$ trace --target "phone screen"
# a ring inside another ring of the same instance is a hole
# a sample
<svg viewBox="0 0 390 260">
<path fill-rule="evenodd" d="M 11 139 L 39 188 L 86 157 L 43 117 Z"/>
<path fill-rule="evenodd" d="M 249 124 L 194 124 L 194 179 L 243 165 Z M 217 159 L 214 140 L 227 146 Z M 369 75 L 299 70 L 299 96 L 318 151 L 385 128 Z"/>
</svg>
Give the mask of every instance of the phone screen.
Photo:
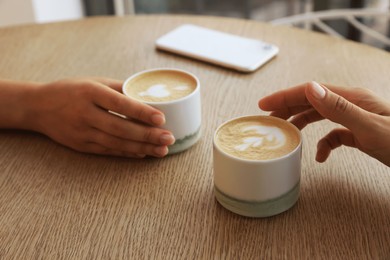
<svg viewBox="0 0 390 260">
<path fill-rule="evenodd" d="M 156 47 L 159 49 L 190 57 L 237 70 L 247 72 L 254 71 L 274 57 L 280 50 L 274 45 L 255 39 L 247 38 L 198 26 L 186 24 L 177 28 L 163 36 L 156 41 Z"/>
</svg>

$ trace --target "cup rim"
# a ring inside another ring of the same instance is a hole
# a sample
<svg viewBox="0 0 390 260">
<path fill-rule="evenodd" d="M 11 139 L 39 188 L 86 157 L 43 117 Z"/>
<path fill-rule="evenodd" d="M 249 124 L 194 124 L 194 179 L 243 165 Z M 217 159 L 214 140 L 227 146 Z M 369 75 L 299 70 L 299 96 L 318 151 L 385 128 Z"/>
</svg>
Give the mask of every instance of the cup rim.
<svg viewBox="0 0 390 260">
<path fill-rule="evenodd" d="M 297 150 L 301 149 L 303 142 L 302 134 L 300 130 L 293 124 L 286 120 L 273 116 L 267 115 L 263 115 L 254 114 L 250 115 L 247 115 L 235 117 L 228 120 L 219 125 L 215 131 L 213 137 L 213 144 L 214 148 L 224 155 L 234 160 L 247 163 L 259 164 L 263 164 L 272 163 L 276 161 L 285 159 L 286 158 L 291 156 L 297 152 Z M 227 153 L 223 150 L 216 144 L 216 140 L 217 134 L 222 127 L 232 121 L 243 118 L 247 118 L 250 117 L 258 117 L 263 118 L 267 117 L 268 118 L 270 117 L 277 120 L 277 121 L 281 121 L 290 124 L 293 128 L 298 134 L 299 136 L 299 142 L 295 148 L 293 150 L 286 154 L 280 157 L 270 159 L 262 160 L 256 160 L 236 157 Z"/>
<path fill-rule="evenodd" d="M 122 92 L 125 96 L 137 101 L 140 102 L 150 105 L 161 105 L 179 103 L 191 98 L 192 96 L 196 95 L 197 92 L 199 92 L 200 86 L 200 82 L 197 76 L 196 76 L 192 73 L 182 69 L 175 68 L 171 68 L 167 67 L 169 68 L 156 68 L 144 70 L 138 72 L 132 75 L 125 80 L 122 86 Z M 135 98 L 127 94 L 126 90 L 126 86 L 130 81 L 139 76 L 148 73 L 156 71 L 174 71 L 183 73 L 188 75 L 192 77 L 196 82 L 195 90 L 188 95 L 181 98 L 169 101 L 152 102 L 148 101 L 143 101 Z"/>
</svg>

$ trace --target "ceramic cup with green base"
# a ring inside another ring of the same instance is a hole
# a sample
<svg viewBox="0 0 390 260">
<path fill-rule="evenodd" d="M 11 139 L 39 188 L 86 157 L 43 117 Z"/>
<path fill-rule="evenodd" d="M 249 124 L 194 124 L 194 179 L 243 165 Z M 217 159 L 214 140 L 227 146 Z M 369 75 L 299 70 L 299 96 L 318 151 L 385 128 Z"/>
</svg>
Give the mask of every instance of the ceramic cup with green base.
<svg viewBox="0 0 390 260">
<path fill-rule="evenodd" d="M 139 72 L 127 79 L 124 83 L 122 89 L 123 93 L 127 96 L 152 106 L 163 112 L 167 123 L 162 127 L 171 131 L 175 138 L 175 143 L 168 147 L 170 154 L 181 152 L 189 148 L 197 142 L 201 136 L 201 110 L 200 87 L 200 82 L 196 76 L 183 70 L 170 68 L 159 68 Z"/>
<path fill-rule="evenodd" d="M 214 189 L 216 198 L 221 205 L 232 212 L 249 217 L 268 217 L 284 212 L 293 206 L 298 199 L 299 195 L 301 164 L 302 137 L 300 131 L 292 124 L 284 120 L 270 116 L 260 116 L 256 115 L 236 118 L 222 124 L 215 132 L 213 144 Z"/>
</svg>

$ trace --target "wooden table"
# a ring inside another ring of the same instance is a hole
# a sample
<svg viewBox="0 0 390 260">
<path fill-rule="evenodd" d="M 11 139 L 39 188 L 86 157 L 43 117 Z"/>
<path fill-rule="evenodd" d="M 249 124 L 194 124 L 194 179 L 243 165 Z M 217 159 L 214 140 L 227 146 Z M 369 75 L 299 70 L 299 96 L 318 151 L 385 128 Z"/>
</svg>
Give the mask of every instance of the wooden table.
<svg viewBox="0 0 390 260">
<path fill-rule="evenodd" d="M 213 195 L 212 136 L 217 126 L 230 118 L 247 114 L 266 114 L 257 108 L 258 99 L 277 90 L 311 80 L 339 85 L 365 87 L 388 99 L 390 98 L 390 54 L 367 46 L 297 29 L 272 26 L 253 21 L 199 16 L 139 16 L 121 18 L 105 17 L 53 24 L 33 25 L 0 29 L 0 77 L 24 80 L 50 81 L 66 77 L 96 75 L 124 79 L 135 72 L 156 67 L 173 67 L 185 69 L 199 76 L 202 87 L 203 117 L 203 137 L 199 143 L 186 152 L 161 159 L 134 160 L 77 153 L 53 142 L 44 136 L 27 132 L 7 130 L 0 131 L 0 259 L 317 259 L 390 259 L 390 169 L 359 151 L 348 148 L 336 149 L 326 163 L 320 165 L 314 159 L 317 141 L 336 125 L 326 120 L 303 129 L 304 145 L 300 201 L 290 210 L 277 216 L 263 219 L 245 218 L 229 212 L 217 203 Z M 249 37 L 259 38 L 280 46 L 280 55 L 255 73 L 244 74 L 165 53 L 156 51 L 153 43 L 157 37 L 184 23 L 191 23 Z"/>
</svg>

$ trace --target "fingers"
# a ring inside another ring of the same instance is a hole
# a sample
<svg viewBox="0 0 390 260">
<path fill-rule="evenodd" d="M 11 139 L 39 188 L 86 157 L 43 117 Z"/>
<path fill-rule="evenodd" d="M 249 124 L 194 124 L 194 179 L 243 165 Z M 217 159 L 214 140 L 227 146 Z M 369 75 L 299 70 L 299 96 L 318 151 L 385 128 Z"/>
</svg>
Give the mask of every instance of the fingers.
<svg viewBox="0 0 390 260">
<path fill-rule="evenodd" d="M 296 126 L 300 130 L 307 126 L 308 124 L 319 121 L 324 119 L 324 117 L 318 113 L 315 109 L 311 108 L 301 113 L 296 115 L 290 122 Z"/>
<path fill-rule="evenodd" d="M 315 82 L 313 82 L 307 85 L 306 92 L 305 90 L 307 98 L 312 105 L 315 110 L 323 117 L 329 119 L 334 122 L 341 124 L 349 129 L 354 132 L 359 131 L 364 131 L 370 128 L 370 113 L 364 110 L 350 102 L 341 96 L 331 91 L 325 87 Z"/>
<path fill-rule="evenodd" d="M 347 129 L 338 129 L 331 132 L 319 141 L 316 160 L 320 162 L 325 161 L 328 157 L 332 150 L 342 145 L 353 146 L 388 165 L 388 146 L 383 144 L 383 140 L 387 140 L 388 132 L 388 125 L 385 121 L 390 114 L 390 105 L 387 100 L 379 97 L 369 90 L 360 88 L 349 88 L 325 85 L 321 85 L 315 82 L 311 82 L 294 87 L 290 89 L 279 91 L 269 96 L 262 98 L 259 102 L 259 106 L 262 110 L 271 111 L 271 115 L 286 119 L 293 117 L 290 122 L 297 126 L 297 128 L 302 129 L 309 124 L 321 120 L 325 118 L 342 125 Z M 377 136 L 383 136 L 381 139 Z M 382 131 L 383 127 L 386 131 Z"/>
<path fill-rule="evenodd" d="M 374 94 L 371 90 L 364 88 L 350 88 L 328 85 L 327 83 L 326 87 L 335 93 L 343 97 L 350 102 L 365 110 L 376 114 L 383 115 L 390 115 L 390 105 L 388 101 Z"/>
<path fill-rule="evenodd" d="M 145 143 L 148 143 L 158 145 L 172 145 L 175 141 L 174 136 L 167 130 L 159 128 L 149 126 L 138 123 L 134 121 L 128 120 L 112 114 L 98 108 L 95 108 L 90 114 L 94 114 L 93 119 L 87 119 L 91 126 L 104 132 L 122 139 Z"/>
<path fill-rule="evenodd" d="M 284 109 L 280 109 L 278 110 L 272 111 L 270 115 L 273 116 L 281 118 L 286 120 L 292 116 L 313 108 L 312 107 L 311 105 L 304 105 L 302 106 L 288 107 Z"/>
<path fill-rule="evenodd" d="M 270 115 L 281 118 L 286 120 L 293 116 L 296 116 L 291 122 L 297 126 L 300 129 L 304 128 L 308 123 L 316 121 L 323 119 L 317 115 L 314 118 L 312 106 L 308 100 L 307 101 L 305 90 L 309 83 L 305 83 L 294 87 L 276 92 L 259 100 L 258 104 L 260 108 L 265 111 L 272 111 Z"/>
<path fill-rule="evenodd" d="M 122 156 L 138 158 L 142 158 L 147 155 L 157 157 L 165 157 L 168 153 L 168 147 L 165 145 L 156 145 L 122 139 L 105 133 L 96 129 L 91 129 L 84 135 L 88 136 L 88 141 L 82 143 L 82 145 L 74 147 L 78 151 L 97 154 L 102 154 L 118 156 Z"/>
<path fill-rule="evenodd" d="M 316 160 L 319 162 L 325 162 L 326 160 L 329 156 L 332 150 L 333 150 L 342 145 L 344 145 L 352 147 L 356 147 L 357 145 L 353 136 L 352 132 L 347 129 L 334 129 L 328 134 L 318 142 L 317 149 Z"/>
<path fill-rule="evenodd" d="M 118 92 L 122 93 L 122 89 L 123 81 L 118 80 L 109 78 L 105 78 L 97 77 L 99 78 L 95 78 L 95 80 L 117 91 Z"/>
<path fill-rule="evenodd" d="M 96 88 L 95 92 L 91 93 L 93 101 L 98 107 L 118 113 L 127 117 L 135 119 L 151 125 L 157 126 L 161 126 L 165 123 L 165 119 L 164 114 L 160 111 L 150 106 L 137 101 L 115 91 L 101 84 L 100 88 Z"/>
<path fill-rule="evenodd" d="M 259 100 L 258 104 L 260 109 L 267 111 L 285 110 L 285 109 L 293 107 L 306 106 L 310 104 L 306 97 L 305 92 L 306 87 L 310 83 L 306 83 L 297 86 L 279 91 L 274 93 Z"/>
<path fill-rule="evenodd" d="M 265 111 L 274 111 L 278 117 L 287 119 L 289 114 L 291 117 L 294 113 L 287 114 L 285 110 L 291 111 L 300 107 L 311 106 L 311 105 L 306 96 L 306 90 L 312 83 L 305 83 L 298 86 L 276 92 L 259 100 L 259 107 Z M 375 95 L 372 91 L 364 88 L 350 88 L 328 85 L 325 87 L 338 95 L 343 97 L 350 102 L 365 110 L 376 114 L 388 116 L 390 115 L 390 104 L 384 99 Z M 283 114 L 279 117 L 279 113 Z"/>
</svg>

